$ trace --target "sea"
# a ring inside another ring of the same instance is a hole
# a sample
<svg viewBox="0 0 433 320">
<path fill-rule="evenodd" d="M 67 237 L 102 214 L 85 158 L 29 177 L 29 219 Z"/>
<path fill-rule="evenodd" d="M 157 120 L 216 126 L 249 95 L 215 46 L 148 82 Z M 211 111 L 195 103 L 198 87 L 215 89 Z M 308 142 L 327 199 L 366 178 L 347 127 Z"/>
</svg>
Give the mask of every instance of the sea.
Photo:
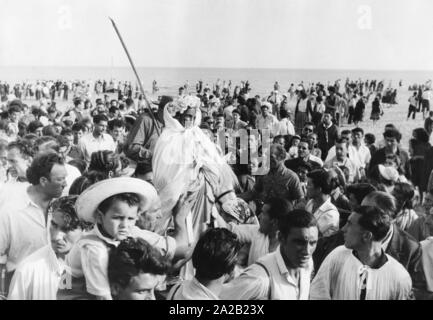
<svg viewBox="0 0 433 320">
<path fill-rule="evenodd" d="M 159 88 L 159 94 L 173 94 L 177 92 L 178 88 L 188 82 L 193 91 L 198 80 L 202 80 L 204 85 L 208 84 L 211 86 L 219 79 L 227 82 L 231 80 L 233 87 L 248 79 L 253 94 L 266 95 L 272 91 L 274 83 L 278 81 L 281 91 L 287 91 L 291 83 L 296 85 L 302 82 L 307 83 L 312 82 L 331 83 L 340 78 L 343 82 L 347 78 L 354 80 L 372 80 L 385 81 L 385 86 L 398 87 L 401 80 L 403 88 L 415 84 L 423 84 L 433 78 L 433 71 L 408 71 L 354 70 L 298 69 L 256 69 L 252 68 L 246 69 L 222 68 L 166 68 L 138 67 L 137 71 L 146 91 L 150 92 L 152 88 L 152 81 L 156 81 Z M 130 67 L 24 67 L 0 66 L 0 81 L 6 81 L 11 84 L 25 81 L 50 80 L 62 79 L 67 81 L 84 80 L 91 82 L 101 79 L 120 81 L 131 81 L 134 85 L 136 82 L 135 75 Z"/>
</svg>

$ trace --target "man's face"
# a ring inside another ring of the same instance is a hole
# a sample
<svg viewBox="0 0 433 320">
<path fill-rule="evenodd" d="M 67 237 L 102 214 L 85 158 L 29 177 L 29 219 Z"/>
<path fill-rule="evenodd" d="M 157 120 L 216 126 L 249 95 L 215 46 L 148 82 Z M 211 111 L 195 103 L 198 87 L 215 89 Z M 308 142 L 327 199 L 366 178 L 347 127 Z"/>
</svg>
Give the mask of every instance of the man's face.
<svg viewBox="0 0 433 320">
<path fill-rule="evenodd" d="M 267 117 L 269 113 L 269 108 L 267 107 L 262 107 L 262 115 L 265 117 Z"/>
<path fill-rule="evenodd" d="M 188 115 L 189 116 L 185 116 L 184 119 L 184 127 L 188 129 L 188 128 L 192 128 L 193 126 L 193 119 L 192 117 Z"/>
<path fill-rule="evenodd" d="M 347 147 L 345 143 L 339 143 L 335 144 L 336 153 L 336 157 L 338 161 L 343 161 L 346 159 L 347 153 Z"/>
<path fill-rule="evenodd" d="M 278 139 L 277 140 L 275 143 L 280 145 L 284 147 L 285 145 L 285 139 L 282 137 Z"/>
<path fill-rule="evenodd" d="M 285 159 L 281 159 L 279 156 L 279 154 L 278 149 L 272 146 L 271 145 L 270 154 L 270 168 L 276 168 L 280 162 L 281 162 Z"/>
<path fill-rule="evenodd" d="M 308 156 L 310 155 L 308 143 L 303 141 L 299 143 L 298 148 L 298 154 L 299 158 L 309 157 Z"/>
<path fill-rule="evenodd" d="M 117 300 L 155 300 L 154 290 L 159 283 L 160 277 L 156 275 L 148 273 L 141 273 L 136 276 L 132 277 L 129 283 L 126 288 L 121 288 L 118 286 L 115 286 L 119 288 L 115 291 L 115 296 Z"/>
<path fill-rule="evenodd" d="M 349 133 L 345 133 L 347 134 L 343 134 L 341 135 L 342 139 L 344 139 L 348 145 L 350 145 L 352 141 L 351 137 L 353 136 Z"/>
<path fill-rule="evenodd" d="M 67 139 L 69 146 L 75 145 L 74 144 L 74 135 L 72 134 L 67 134 L 69 135 L 65 135 L 66 140 Z"/>
<path fill-rule="evenodd" d="M 13 112 L 10 114 L 10 118 L 11 122 L 17 122 L 20 116 L 20 113 L 18 112 Z"/>
<path fill-rule="evenodd" d="M 323 122 L 327 125 L 329 125 L 331 122 L 331 115 L 326 113 L 325 113 L 323 117 Z"/>
<path fill-rule="evenodd" d="M 122 127 L 114 127 L 112 131 L 111 132 L 111 136 L 113 137 L 114 141 L 118 141 L 121 140 L 124 131 Z"/>
<path fill-rule="evenodd" d="M 301 182 L 307 182 L 308 180 L 307 176 L 308 172 L 308 170 L 304 168 L 301 168 L 297 170 L 297 174 Z"/>
<path fill-rule="evenodd" d="M 7 156 L 8 154 L 7 150 L 2 150 L 4 151 L 0 151 L 0 166 L 6 169 L 8 165 L 8 160 Z"/>
<path fill-rule="evenodd" d="M 313 126 L 309 125 L 306 125 L 303 129 L 303 134 L 307 135 L 311 133 L 313 133 Z"/>
<path fill-rule="evenodd" d="M 49 198 L 57 198 L 61 196 L 64 188 L 67 186 L 66 179 L 67 175 L 66 166 L 58 164 L 54 164 L 51 171 L 49 179 L 45 178 L 42 186 L 45 193 Z"/>
<path fill-rule="evenodd" d="M 43 136 L 43 132 L 41 131 L 43 131 L 43 127 L 37 127 L 39 128 L 35 129 L 35 133 L 38 137 L 42 137 Z"/>
<path fill-rule="evenodd" d="M 136 223 L 139 228 L 153 232 L 154 232 L 158 223 L 162 217 L 162 213 L 161 202 L 158 198 L 149 210 L 140 214 L 139 214 L 138 218 L 137 223 Z"/>
<path fill-rule="evenodd" d="M 363 139 L 363 134 L 360 132 L 356 132 L 352 134 L 353 143 L 356 145 L 358 145 L 362 143 Z"/>
<path fill-rule="evenodd" d="M 309 143 L 310 145 L 315 146 L 317 143 L 317 136 L 313 134 L 314 135 L 309 135 L 308 137 Z"/>
<path fill-rule="evenodd" d="M 388 150 L 389 151 L 393 151 L 397 149 L 398 145 L 397 139 L 393 137 L 386 137 L 385 140 L 386 146 Z"/>
<path fill-rule="evenodd" d="M 118 102 L 116 101 L 111 101 L 110 106 L 113 107 L 117 107 L 118 106 Z"/>
<path fill-rule="evenodd" d="M 260 225 L 259 230 L 262 234 L 268 235 L 269 234 L 273 231 L 275 231 L 276 226 L 275 224 L 270 217 L 269 214 L 270 207 L 269 204 L 264 204 L 262 211 L 259 217 L 259 221 Z"/>
<path fill-rule="evenodd" d="M 320 189 L 319 191 L 314 184 L 312 179 L 311 178 L 307 178 L 307 195 L 306 195 L 308 199 L 312 199 L 313 198 L 319 193 L 320 193 Z"/>
<path fill-rule="evenodd" d="M 94 128 L 94 132 L 96 135 L 100 135 L 104 133 L 105 133 L 108 124 L 107 121 L 100 121 L 100 122 L 95 124 Z"/>
<path fill-rule="evenodd" d="M 101 212 L 98 212 L 97 219 L 99 224 L 101 224 L 105 231 L 115 240 L 122 240 L 127 238 L 131 234 L 131 230 L 136 223 L 138 216 L 139 207 L 135 205 L 136 206 L 130 206 L 124 201 L 115 200 L 105 214 Z"/>
<path fill-rule="evenodd" d="M 316 248 L 317 243 L 318 239 L 318 229 L 314 226 L 315 227 L 303 228 L 291 228 L 288 235 L 284 238 L 280 233 L 279 237 L 281 253 L 285 261 L 289 262 L 292 268 L 303 268 L 307 267 L 309 263 Z"/>
<path fill-rule="evenodd" d="M 65 221 L 68 217 L 62 212 L 59 210 L 53 211 L 52 218 L 50 228 L 50 233 L 51 245 L 56 254 L 64 254 L 68 253 L 76 241 L 81 237 L 82 231 L 79 227 L 74 230 L 70 230 L 66 229 L 68 223 L 69 222 Z"/>
<path fill-rule="evenodd" d="M 223 116 L 219 116 L 218 118 L 217 116 L 217 124 L 221 124 L 220 125 L 224 126 L 225 120 Z"/>
<path fill-rule="evenodd" d="M 233 118 L 235 122 L 238 122 L 240 119 L 240 115 L 237 113 L 233 113 L 232 116 L 233 114 Z"/>
<path fill-rule="evenodd" d="M 365 231 L 363 229 L 359 224 L 358 222 L 361 215 L 355 212 L 352 212 L 352 213 L 349 217 L 346 224 L 342 229 L 344 236 L 345 242 L 345 246 L 350 249 L 358 249 L 363 243 L 363 236 Z"/>
<path fill-rule="evenodd" d="M 82 130 L 77 130 L 79 131 L 74 131 L 74 133 L 76 137 L 77 141 L 79 141 L 84 134 L 84 131 Z"/>
<path fill-rule="evenodd" d="M 9 164 L 9 169 L 12 175 L 17 176 L 15 177 L 25 178 L 27 169 L 30 165 L 31 163 L 31 159 L 25 159 L 17 148 L 13 148 L 7 151 L 7 160 Z"/>
</svg>

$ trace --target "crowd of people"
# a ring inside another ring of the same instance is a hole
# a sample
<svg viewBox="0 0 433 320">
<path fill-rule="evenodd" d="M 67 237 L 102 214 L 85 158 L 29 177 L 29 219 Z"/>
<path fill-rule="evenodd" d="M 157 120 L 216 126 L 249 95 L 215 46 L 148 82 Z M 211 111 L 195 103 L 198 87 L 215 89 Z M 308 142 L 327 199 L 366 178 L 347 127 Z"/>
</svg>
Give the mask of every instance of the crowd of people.
<svg viewBox="0 0 433 320">
<path fill-rule="evenodd" d="M 0 125 L 0 289 L 4 299 L 17 300 L 127 299 L 210 300 L 267 300 L 347 299 L 358 300 L 433 299 L 433 148 L 429 142 L 433 124 L 433 112 L 425 119 L 425 128 L 414 128 L 408 147 L 401 144 L 402 135 L 395 124 L 386 124 L 381 138 L 361 128 L 367 106 L 371 102 L 371 119 L 376 123 L 384 112 L 383 104 L 396 104 L 397 91 L 376 80 L 348 80 L 328 84 L 293 84 L 284 92 L 276 81 L 269 97 L 252 96 L 252 89 L 248 81 L 232 87 L 232 83 L 218 81 L 212 86 L 198 82 L 193 91 L 186 83 L 175 96 L 162 96 L 156 101 L 150 101 L 129 83 L 116 85 L 112 95 L 106 81 L 97 81 L 93 88 L 82 81 L 85 94 L 75 92 L 72 106 L 61 111 L 55 100 L 71 100 L 67 93 L 75 86 L 61 80 L 13 87 L 0 82 L 0 95 L 3 102 Z M 421 106 L 424 113 L 430 110 L 422 89 L 409 100 L 409 116 Z M 30 107 L 23 102 L 33 96 L 37 103 Z M 184 164 L 172 160 L 188 158 L 192 160 Z M 176 173 L 186 169 L 184 176 Z"/>
</svg>

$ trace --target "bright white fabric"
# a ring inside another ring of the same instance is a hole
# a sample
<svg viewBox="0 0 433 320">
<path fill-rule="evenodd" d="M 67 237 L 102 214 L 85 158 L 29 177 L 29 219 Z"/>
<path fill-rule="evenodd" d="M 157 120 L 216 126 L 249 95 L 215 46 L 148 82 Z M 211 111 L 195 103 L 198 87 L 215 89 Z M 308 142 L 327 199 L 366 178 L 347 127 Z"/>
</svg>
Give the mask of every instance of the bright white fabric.
<svg viewBox="0 0 433 320">
<path fill-rule="evenodd" d="M 410 276 L 404 267 L 400 263 L 390 256 L 386 254 L 387 261 L 383 266 L 378 269 L 372 269 L 362 264 L 353 254 L 351 249 L 347 249 L 344 245 L 335 249 L 326 257 L 312 283 L 310 293 L 310 299 L 315 300 L 359 300 L 361 292 L 361 274 L 367 272 L 367 277 L 366 300 L 406 300 L 411 296 L 412 286 L 412 282 Z"/>
<path fill-rule="evenodd" d="M 79 170 L 75 167 L 66 163 L 65 164 L 65 168 L 67 173 L 66 180 L 66 186 L 63 191 L 61 196 L 65 196 L 69 195 L 69 190 L 71 186 L 76 179 L 81 176 L 81 174 Z"/>
<path fill-rule="evenodd" d="M 313 269 L 312 259 L 307 268 L 293 269 L 288 269 L 284 262 L 280 250 L 279 246 L 276 251 L 268 254 L 259 260 L 267 269 L 271 277 L 269 277 L 263 267 L 256 264 L 249 266 L 241 275 L 225 285 L 219 297 L 224 300 L 267 300 L 269 297 L 269 289 L 271 292 L 271 300 L 308 300 L 310 288 L 311 273 Z M 298 274 L 299 280 L 295 279 L 294 274 Z"/>
<path fill-rule="evenodd" d="M 308 201 L 306 205 L 305 210 L 313 214 L 317 221 L 318 227 L 320 233 L 323 237 L 327 237 L 332 235 L 336 233 L 339 229 L 339 218 L 340 218 L 338 210 L 331 202 L 331 198 L 329 198 L 314 212 L 312 211 L 314 203 L 312 199 Z"/>
<path fill-rule="evenodd" d="M 427 291 L 432 292 L 433 292 L 433 237 L 430 237 L 425 240 L 421 241 L 422 251 L 422 264 L 426 279 L 427 287 Z"/>
<path fill-rule="evenodd" d="M 21 194 L 22 198 L 11 201 L 2 206 L 0 217 L 0 256 L 7 256 L 7 262 L 6 266 L 8 271 L 13 271 L 22 260 L 37 250 L 49 243 L 48 238 L 49 238 L 47 226 L 50 222 L 52 216 L 49 214 L 46 222 L 43 210 L 32 202 L 27 192 Z"/>
<path fill-rule="evenodd" d="M 360 168 L 365 168 L 368 163 L 370 162 L 371 158 L 371 154 L 369 148 L 363 144 L 362 144 L 358 150 L 354 145 L 349 145 L 348 150 L 348 158 L 353 161 L 355 165 Z M 328 152 L 325 162 L 329 161 L 336 156 L 335 146 L 332 146 L 330 150 Z"/>
<path fill-rule="evenodd" d="M 98 151 L 105 150 L 109 150 L 115 152 L 116 148 L 116 145 L 112 137 L 108 134 L 102 134 L 99 138 L 95 138 L 92 133 L 88 133 L 90 134 L 85 135 L 80 139 L 78 143 L 78 147 L 82 153 L 85 161 L 90 163 L 92 153 Z"/>
<path fill-rule="evenodd" d="M 56 300 L 56 296 L 63 271 L 65 270 L 65 266 L 62 262 L 58 260 L 51 246 L 52 245 L 46 245 L 29 256 L 22 261 L 17 268 L 12 279 L 9 291 L 8 300 Z"/>
<path fill-rule="evenodd" d="M 175 119 L 169 113 L 166 106 L 164 110 L 164 117 L 165 127 L 157 141 L 155 147 L 152 162 L 154 177 L 153 181 L 161 200 L 162 206 L 162 215 L 161 224 L 164 225 L 171 216 L 172 210 L 181 195 L 194 186 L 200 186 L 199 175 L 199 171 L 202 171 L 217 195 L 222 189 L 223 191 L 232 189 L 237 180 L 232 170 L 218 151 L 217 147 L 203 131 L 199 127 L 201 120 L 201 112 L 199 108 L 196 109 L 196 116 L 193 127 L 186 129 Z"/>
<path fill-rule="evenodd" d="M 283 118 L 285 119 L 280 120 L 279 125 L 278 135 L 295 135 L 295 131 L 294 127 L 292 123 L 288 118 Z"/>
</svg>

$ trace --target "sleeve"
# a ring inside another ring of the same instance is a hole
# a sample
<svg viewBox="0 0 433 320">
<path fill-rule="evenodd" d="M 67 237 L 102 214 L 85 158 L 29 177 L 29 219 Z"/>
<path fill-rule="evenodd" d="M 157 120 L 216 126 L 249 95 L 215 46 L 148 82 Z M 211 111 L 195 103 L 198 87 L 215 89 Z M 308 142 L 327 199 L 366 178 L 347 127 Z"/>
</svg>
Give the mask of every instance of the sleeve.
<svg viewBox="0 0 433 320">
<path fill-rule="evenodd" d="M 83 159 L 86 160 L 86 151 L 85 146 L 82 139 L 81 138 L 78 142 L 77 148 L 80 153 L 81 154 Z"/>
<path fill-rule="evenodd" d="M 143 239 L 153 246 L 160 250 L 161 254 L 171 259 L 174 257 L 177 246 L 176 240 L 172 237 L 168 236 L 162 236 L 156 233 L 145 230 L 142 230 L 136 227 L 133 232 L 135 237 L 138 237 Z"/>
<path fill-rule="evenodd" d="M 108 277 L 108 264 L 109 260 L 108 251 L 106 248 L 90 245 L 81 247 L 81 255 L 82 267 L 86 282 L 86 286 L 87 292 L 93 295 L 106 297 L 109 296 L 111 297 L 111 291 L 109 282 Z"/>
<path fill-rule="evenodd" d="M 310 300 L 332 300 L 331 281 L 331 274 L 332 266 L 334 263 L 334 258 L 335 254 L 330 253 L 325 259 L 319 269 L 311 284 L 310 291 Z"/>
<path fill-rule="evenodd" d="M 236 234 L 239 240 L 242 244 L 249 243 L 251 243 L 253 239 L 257 236 L 259 226 L 255 225 L 238 225 L 234 223 L 230 222 L 228 225 L 229 227 L 228 229 L 235 234 Z"/>
<path fill-rule="evenodd" d="M 230 282 L 228 284 L 224 285 L 219 297 L 223 300 L 264 300 L 268 299 L 269 288 L 270 284 L 269 278 L 265 270 L 261 267 L 254 264 L 249 267 L 238 277 L 234 279 Z"/>
<path fill-rule="evenodd" d="M 403 273 L 400 278 L 398 291 L 395 300 L 415 300 L 414 293 L 412 289 L 412 282 L 410 277 L 406 270 L 402 268 Z"/>
<path fill-rule="evenodd" d="M 10 244 L 10 222 L 9 215 L 5 212 L 0 212 L 0 256 L 7 256 L 9 252 Z"/>
<path fill-rule="evenodd" d="M 300 181 L 296 174 L 295 175 L 295 176 L 289 178 L 286 185 L 287 192 L 287 196 L 288 200 L 292 201 L 301 199 L 304 195 L 301 185 Z"/>
<path fill-rule="evenodd" d="M 323 215 L 322 215 L 318 221 L 318 226 L 321 233 L 324 237 L 330 236 L 336 233 L 339 229 L 339 215 L 338 211 L 333 210 L 329 210 Z"/>
<path fill-rule="evenodd" d="M 25 274 L 21 268 L 18 268 L 15 272 L 12 279 L 9 290 L 8 299 L 9 300 L 32 300 L 32 297 L 27 294 L 27 290 L 30 286 L 26 283 L 26 279 L 24 275 Z"/>
<path fill-rule="evenodd" d="M 142 118 L 141 121 L 138 121 L 135 127 L 131 130 L 130 135 L 127 140 L 125 151 L 126 156 L 137 162 L 143 160 L 150 159 L 152 155 L 151 151 L 145 148 L 144 146 L 146 138 L 145 125 L 145 118 Z"/>
</svg>

